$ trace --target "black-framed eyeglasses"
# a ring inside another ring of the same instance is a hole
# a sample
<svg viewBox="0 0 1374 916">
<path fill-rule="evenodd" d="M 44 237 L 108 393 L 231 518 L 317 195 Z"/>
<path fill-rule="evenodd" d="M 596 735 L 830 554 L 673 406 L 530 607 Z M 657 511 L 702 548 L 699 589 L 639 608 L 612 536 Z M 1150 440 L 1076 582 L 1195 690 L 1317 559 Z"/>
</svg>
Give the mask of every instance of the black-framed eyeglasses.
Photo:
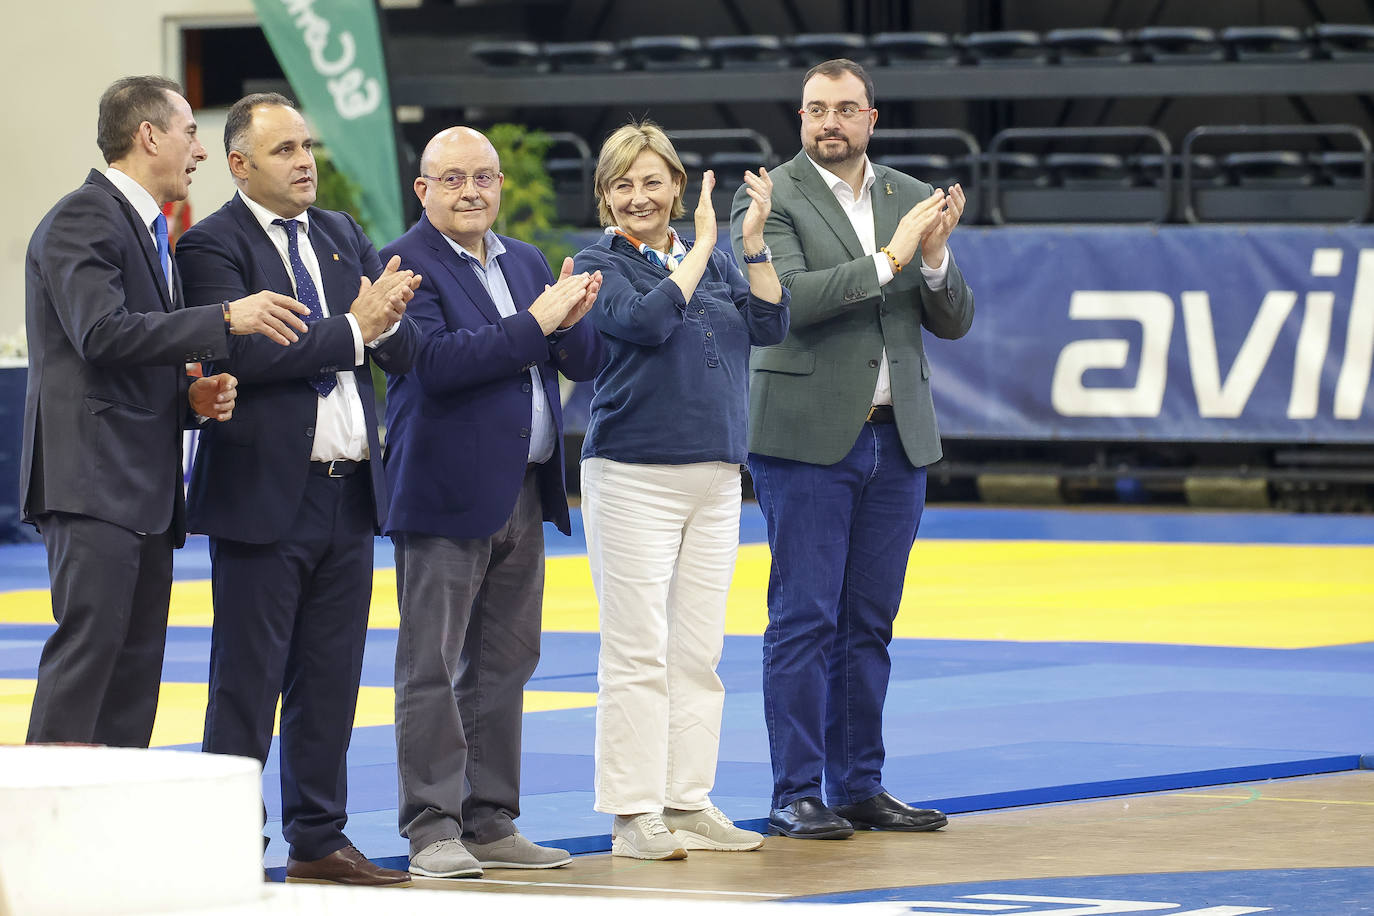
<svg viewBox="0 0 1374 916">
<path fill-rule="evenodd" d="M 851 104 L 847 104 L 836 107 L 829 107 L 818 104 L 812 104 L 798 110 L 798 114 L 816 122 L 823 122 L 830 112 L 834 112 L 841 121 L 852 121 L 873 110 L 873 107 L 861 107 Z"/>
<path fill-rule="evenodd" d="M 471 175 L 461 172 L 451 172 L 441 176 L 420 175 L 422 179 L 439 183 L 445 189 L 449 191 L 458 191 L 464 188 L 470 179 L 477 188 L 485 190 L 493 186 L 503 175 L 499 172 L 480 171 Z"/>
</svg>

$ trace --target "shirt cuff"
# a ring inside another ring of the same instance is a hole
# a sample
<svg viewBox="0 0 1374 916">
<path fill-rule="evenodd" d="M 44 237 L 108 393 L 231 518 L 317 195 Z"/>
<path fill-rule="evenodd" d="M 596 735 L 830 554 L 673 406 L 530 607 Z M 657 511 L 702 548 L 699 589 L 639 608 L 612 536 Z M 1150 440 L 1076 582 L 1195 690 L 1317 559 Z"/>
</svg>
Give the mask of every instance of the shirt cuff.
<svg viewBox="0 0 1374 916">
<path fill-rule="evenodd" d="M 877 272 L 877 278 L 880 286 L 884 286 L 889 283 L 893 279 L 895 275 L 893 271 L 891 260 L 885 252 L 879 251 L 872 254 Z"/>
<path fill-rule="evenodd" d="M 363 364 L 364 358 L 364 347 L 359 326 L 356 317 L 350 313 L 346 313 L 345 317 L 351 328 L 355 346 L 355 354 L 354 367 L 359 366 Z"/>
<path fill-rule="evenodd" d="M 398 332 L 400 321 L 398 320 L 377 336 L 374 340 L 367 344 L 367 347 L 374 348 L 378 345 L 391 337 Z"/>
<path fill-rule="evenodd" d="M 946 285 L 949 262 L 949 250 L 946 246 L 941 264 L 934 268 L 927 267 L 924 261 L 920 260 L 920 270 L 929 288 L 933 291 L 938 291 L 944 289 Z"/>
</svg>

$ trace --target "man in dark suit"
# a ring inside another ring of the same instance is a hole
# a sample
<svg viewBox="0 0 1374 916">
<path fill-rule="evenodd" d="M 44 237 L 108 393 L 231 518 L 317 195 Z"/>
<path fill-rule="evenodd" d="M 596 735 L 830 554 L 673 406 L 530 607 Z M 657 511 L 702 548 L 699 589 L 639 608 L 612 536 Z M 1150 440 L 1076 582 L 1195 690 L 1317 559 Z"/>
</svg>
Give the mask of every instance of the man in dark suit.
<svg viewBox="0 0 1374 916">
<path fill-rule="evenodd" d="M 286 880 L 391 886 L 410 883 L 407 873 L 379 868 L 362 856 L 342 832 L 347 819 L 346 751 L 351 737 L 371 595 L 374 536 L 386 517 L 387 496 L 370 364 L 403 373 L 412 367 L 418 335 L 404 308 L 420 278 L 392 263 L 385 268 L 358 224 L 346 214 L 315 208 L 316 172 L 307 124 L 287 99 L 274 93 L 242 98 L 229 111 L 224 135 L 229 167 L 239 191 L 229 202 L 182 235 L 176 252 L 190 302 L 217 301 L 258 285 L 293 293 L 311 309 L 310 333 L 289 348 L 262 348 L 253 341 L 235 342 L 222 364 L 238 376 L 245 403 L 233 419 L 203 434 L 192 474 L 188 506 L 190 529 L 210 535 L 214 611 L 204 751 L 267 759 L 277 702 L 281 698 L 280 761 L 284 835 L 290 846 Z"/>
<path fill-rule="evenodd" d="M 799 838 L 842 839 L 858 828 L 924 831 L 945 826 L 942 812 L 911 807 L 883 790 L 882 712 L 891 668 L 888 651 L 908 561 L 924 504 L 927 465 L 941 457 L 921 328 L 943 338 L 961 338 L 971 327 L 974 297 L 945 245 L 965 205 L 959 184 L 944 191 L 869 161 L 865 151 L 877 119 L 871 78 L 853 61 L 832 59 L 806 74 L 800 113 L 803 152 L 773 171 L 772 209 L 763 234 L 782 283 L 791 291 L 791 330 L 781 345 L 756 349 L 751 360 L 750 472 L 766 522 L 773 561 L 768 593 L 769 622 L 764 635 L 764 692 L 774 779 L 770 824 L 774 832 Z M 761 253 L 743 250 L 742 220 L 751 198 L 737 193 L 733 208 L 734 248 L 743 260 Z M 832 810 L 821 801 L 823 779 Z"/>
<path fill-rule="evenodd" d="M 205 158 L 192 113 L 175 82 L 158 77 L 130 77 L 112 84 L 100 99 L 97 143 L 109 167 L 104 174 L 92 170 L 82 187 L 62 199 L 42 220 L 31 239 L 26 260 L 26 318 L 30 357 L 23 432 L 20 496 L 24 519 L 37 525 L 47 549 L 56 629 L 44 645 L 28 730 L 29 742 L 78 742 L 147 747 L 157 707 L 172 579 L 172 550 L 185 542 L 185 506 L 182 488 L 182 432 L 192 410 L 209 419 L 226 420 L 235 408 L 235 379 L 227 373 L 189 383 L 185 363 L 225 356 L 230 334 L 260 333 L 283 345 L 306 328 L 296 313 L 307 311 L 288 297 L 266 292 L 186 309 L 179 277 L 170 260 L 162 204 L 186 198 L 195 166 Z"/>
<path fill-rule="evenodd" d="M 479 132 L 461 127 L 442 131 L 427 144 L 414 188 L 426 212 L 415 226 L 383 251 L 425 276 L 409 310 L 423 338 L 413 371 L 388 379 L 388 465 L 393 492 L 387 528 L 395 543 L 400 620 L 395 675 L 400 829 L 410 841 L 410 872 L 431 877 L 474 877 L 485 867 L 550 868 L 570 862 L 567 852 L 535 845 L 517 831 L 523 688 L 539 661 L 544 563 L 542 520 L 569 534 L 557 373 L 579 381 L 593 378 L 601 360 L 601 340 L 584 316 L 595 300 L 601 277 L 573 274 L 569 257 L 556 283 L 541 252 L 531 245 L 493 233 L 504 179 L 496 151 Z"/>
</svg>

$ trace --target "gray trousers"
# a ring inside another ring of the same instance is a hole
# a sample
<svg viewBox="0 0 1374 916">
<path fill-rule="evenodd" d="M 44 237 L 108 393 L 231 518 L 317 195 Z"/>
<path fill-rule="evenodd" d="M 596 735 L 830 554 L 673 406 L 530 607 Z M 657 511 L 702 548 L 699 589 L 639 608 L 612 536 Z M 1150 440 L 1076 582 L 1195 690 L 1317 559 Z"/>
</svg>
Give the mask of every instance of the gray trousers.
<svg viewBox="0 0 1374 916">
<path fill-rule="evenodd" d="M 394 533 L 400 620 L 395 670 L 395 725 L 399 787 L 399 827 L 413 855 L 440 839 L 458 837 L 488 844 L 517 832 L 513 820 L 518 817 L 523 690 L 539 660 L 544 568 L 542 513 L 537 474 L 528 472 L 515 507 L 505 525 L 489 538 L 457 539 L 412 533 Z"/>
</svg>

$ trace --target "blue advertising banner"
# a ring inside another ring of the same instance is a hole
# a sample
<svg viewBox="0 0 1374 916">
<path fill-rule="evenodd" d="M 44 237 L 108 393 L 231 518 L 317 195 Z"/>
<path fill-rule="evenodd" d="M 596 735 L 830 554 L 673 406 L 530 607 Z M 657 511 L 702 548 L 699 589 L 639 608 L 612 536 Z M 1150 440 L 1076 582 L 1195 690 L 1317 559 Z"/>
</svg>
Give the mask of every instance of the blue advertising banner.
<svg viewBox="0 0 1374 916">
<path fill-rule="evenodd" d="M 959 228 L 951 239 L 951 248 L 976 294 L 976 317 L 970 334 L 956 342 L 926 339 L 942 436 L 970 438 L 1374 443 L 1374 410 L 1370 396 L 1371 358 L 1374 354 L 1374 226 L 1231 226 Z"/>
</svg>

